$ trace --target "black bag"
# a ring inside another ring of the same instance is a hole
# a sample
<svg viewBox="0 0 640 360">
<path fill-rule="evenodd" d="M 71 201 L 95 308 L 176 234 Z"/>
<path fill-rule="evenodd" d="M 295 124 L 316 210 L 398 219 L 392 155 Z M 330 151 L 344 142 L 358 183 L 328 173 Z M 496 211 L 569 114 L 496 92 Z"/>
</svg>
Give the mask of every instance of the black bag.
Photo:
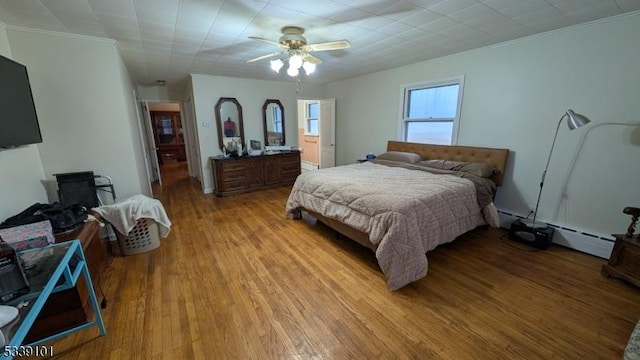
<svg viewBox="0 0 640 360">
<path fill-rule="evenodd" d="M 0 228 L 5 228 L 19 226 L 42 221 L 49 220 L 52 226 L 54 235 L 75 229 L 87 219 L 87 209 L 79 205 L 64 206 L 57 202 L 50 204 L 46 204 L 36 203 L 32 205 L 18 214 L 7 219 L 0 224 Z"/>
</svg>

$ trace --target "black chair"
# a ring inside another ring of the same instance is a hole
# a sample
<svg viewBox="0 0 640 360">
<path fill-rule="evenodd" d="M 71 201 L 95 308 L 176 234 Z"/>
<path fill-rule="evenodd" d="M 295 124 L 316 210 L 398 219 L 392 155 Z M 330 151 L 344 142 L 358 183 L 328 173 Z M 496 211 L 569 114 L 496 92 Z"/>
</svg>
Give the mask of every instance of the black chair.
<svg viewBox="0 0 640 360">
<path fill-rule="evenodd" d="M 97 194 L 97 188 L 93 171 L 85 171 L 83 172 L 78 172 L 58 174 L 54 174 L 57 180 L 59 202 L 66 206 L 77 204 L 81 205 L 88 209 L 99 206 L 100 204 Z"/>
</svg>

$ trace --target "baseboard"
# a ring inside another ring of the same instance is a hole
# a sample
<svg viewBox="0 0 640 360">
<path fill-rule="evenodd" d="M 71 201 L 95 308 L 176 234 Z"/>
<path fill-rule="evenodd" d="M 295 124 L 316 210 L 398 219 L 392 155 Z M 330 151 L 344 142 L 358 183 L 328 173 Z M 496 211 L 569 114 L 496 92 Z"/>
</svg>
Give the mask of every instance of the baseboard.
<svg viewBox="0 0 640 360">
<path fill-rule="evenodd" d="M 606 259 L 609 258 L 614 245 L 615 239 L 612 237 L 607 237 L 589 233 L 583 232 L 579 230 L 548 223 L 547 224 L 555 229 L 553 243 L 567 247 L 596 256 Z M 509 229 L 511 223 L 518 219 L 522 219 L 525 217 L 499 210 L 500 226 L 503 228 Z"/>
</svg>

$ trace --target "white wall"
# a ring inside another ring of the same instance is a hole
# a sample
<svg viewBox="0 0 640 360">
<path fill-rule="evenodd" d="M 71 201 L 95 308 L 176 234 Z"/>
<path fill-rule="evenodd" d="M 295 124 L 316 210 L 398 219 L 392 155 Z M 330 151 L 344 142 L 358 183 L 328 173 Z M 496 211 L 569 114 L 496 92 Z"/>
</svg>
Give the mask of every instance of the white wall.
<svg viewBox="0 0 640 360">
<path fill-rule="evenodd" d="M 322 98 L 325 92 L 324 85 L 301 84 L 299 95 L 295 90 L 296 86 L 294 81 L 288 82 L 282 82 L 259 80 L 192 74 L 191 79 L 195 112 L 201 157 L 203 179 L 202 183 L 204 192 L 208 193 L 213 191 L 211 168 L 209 157 L 222 154 L 219 148 L 216 126 L 214 106 L 220 97 L 233 97 L 237 99 L 242 107 L 245 141 L 254 140 L 260 140 L 264 145 L 262 107 L 266 99 L 279 99 L 284 106 L 285 124 L 285 134 L 287 141 L 287 145 L 298 145 L 297 138 L 297 108 L 296 99 L 309 97 Z"/>
<path fill-rule="evenodd" d="M 37 202 L 46 203 L 47 199 L 45 188 L 41 182 L 45 177 L 38 150 L 37 145 L 30 145 L 6 150 L 0 150 L 0 194 L 0 222 L 13 215 L 23 210 L 32 204 Z M 0 55 L 10 58 L 12 57 L 6 31 L 2 25 L 0 25 Z"/>
<path fill-rule="evenodd" d="M 561 127 L 548 174 L 539 210 L 540 219 L 602 236 L 625 231 L 631 218 L 621 213 L 624 206 L 640 206 L 640 165 L 640 130 L 638 126 L 618 125 L 613 123 L 640 123 L 640 83 L 638 35 L 640 31 L 640 12 L 529 37 L 495 46 L 479 49 L 327 85 L 327 96 L 337 98 L 337 163 L 342 164 L 352 163 L 370 151 L 377 153 L 384 152 L 387 140 L 396 138 L 398 132 L 402 84 L 465 75 L 465 81 L 458 144 L 512 149 L 505 184 L 498 192 L 496 203 L 500 209 L 525 216 L 535 204 L 541 172 L 544 167 L 559 117 L 569 108 L 588 116 L 594 122 L 588 127 L 569 132 L 565 124 Z"/>
<path fill-rule="evenodd" d="M 123 101 L 121 109 L 124 111 L 124 117 L 129 124 L 130 144 L 133 155 L 130 159 L 135 167 L 136 179 L 139 187 L 136 191 L 134 184 L 130 184 L 131 188 L 124 191 L 118 190 L 119 194 L 115 193 L 119 197 L 117 201 L 123 200 L 127 197 L 138 194 L 143 194 L 151 196 L 150 178 L 146 169 L 146 164 L 141 131 L 136 109 L 137 103 L 134 93 L 135 85 L 127 69 L 121 56 L 117 52 L 116 61 L 116 70 L 119 75 L 113 89 L 113 95 L 120 94 Z"/>
<path fill-rule="evenodd" d="M 144 172 L 144 165 L 138 137 L 135 109 L 133 105 L 133 85 L 113 42 L 100 39 L 9 29 L 7 33 L 14 58 L 28 67 L 44 142 L 38 146 L 46 179 L 53 181 L 53 174 L 59 173 L 92 170 L 98 174 L 111 176 L 119 199 L 141 193 L 141 176 Z"/>
<path fill-rule="evenodd" d="M 186 83 L 181 83 L 174 86 L 137 86 L 137 92 L 138 98 L 142 100 L 155 101 L 174 101 L 178 100 L 183 99 L 183 94 Z"/>
</svg>

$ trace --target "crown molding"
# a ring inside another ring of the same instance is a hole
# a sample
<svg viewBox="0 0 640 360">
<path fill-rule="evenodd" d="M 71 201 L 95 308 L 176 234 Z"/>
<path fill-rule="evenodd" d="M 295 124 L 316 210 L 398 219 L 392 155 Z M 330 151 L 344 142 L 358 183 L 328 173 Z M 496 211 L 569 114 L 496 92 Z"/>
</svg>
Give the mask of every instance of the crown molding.
<svg viewBox="0 0 640 360">
<path fill-rule="evenodd" d="M 92 36 L 75 34 L 62 32 L 53 31 L 37 29 L 4 24 L 0 23 L 6 29 L 4 30 L 32 33 L 44 35 L 50 35 L 70 38 L 103 42 L 112 44 L 116 44 L 116 40 L 108 38 L 104 38 Z"/>
</svg>

